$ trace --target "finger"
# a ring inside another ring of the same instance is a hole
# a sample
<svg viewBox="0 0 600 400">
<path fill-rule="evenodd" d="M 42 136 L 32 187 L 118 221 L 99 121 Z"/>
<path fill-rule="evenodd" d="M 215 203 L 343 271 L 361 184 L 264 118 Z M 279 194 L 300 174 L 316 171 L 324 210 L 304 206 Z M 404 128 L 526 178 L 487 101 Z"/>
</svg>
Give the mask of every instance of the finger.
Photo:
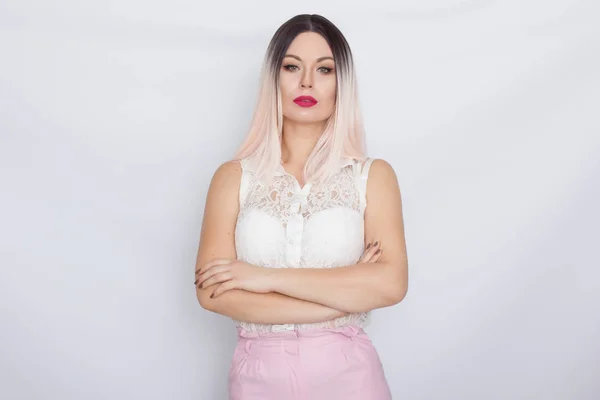
<svg viewBox="0 0 600 400">
<path fill-rule="evenodd" d="M 364 257 L 365 261 L 363 262 L 371 262 L 373 261 L 373 257 L 377 251 L 377 250 L 381 248 L 381 244 L 377 241 L 373 243 L 369 243 L 369 245 L 365 248 Z"/>
<path fill-rule="evenodd" d="M 232 262 L 232 260 L 224 259 L 215 259 L 210 261 L 203 266 L 197 270 L 195 272 L 196 275 L 200 274 L 211 268 L 215 266 L 220 265 L 228 264 Z"/>
<path fill-rule="evenodd" d="M 379 241 L 375 241 L 371 246 L 367 246 L 367 248 L 365 251 L 365 259 L 370 260 L 373 256 L 380 246 L 380 245 Z"/>
<path fill-rule="evenodd" d="M 231 272 L 224 272 L 215 275 L 208 279 L 204 281 L 200 287 L 209 287 L 216 284 L 225 282 L 234 278 Z"/>
<path fill-rule="evenodd" d="M 370 256 L 370 253 L 364 253 L 363 256 L 359 262 L 363 263 L 367 263 L 371 262 L 372 258 L 372 256 Z"/>
<path fill-rule="evenodd" d="M 383 251 L 381 248 L 377 250 L 374 255 L 371 259 L 371 262 L 375 263 L 376 262 L 379 260 L 383 252 Z"/>
<path fill-rule="evenodd" d="M 235 281 L 234 280 L 230 280 L 225 282 L 224 282 L 218 286 L 214 293 L 211 295 L 211 299 L 218 296 L 229 290 L 235 289 L 237 285 Z"/>
<path fill-rule="evenodd" d="M 369 243 L 365 248 L 363 253 L 359 261 L 360 262 L 368 262 L 370 258 L 369 255 L 369 250 L 372 246 L 372 243 Z"/>
<path fill-rule="evenodd" d="M 230 270 L 223 266 L 217 266 L 219 267 L 214 267 L 210 269 L 204 273 L 199 276 L 197 280 L 197 284 L 200 288 L 207 287 L 206 281 L 210 279 L 214 276 L 228 271 Z"/>
<path fill-rule="evenodd" d="M 201 274 L 210 269 L 216 266 L 228 264 L 232 262 L 232 260 L 226 259 L 214 259 L 204 264 L 198 271 L 197 269 L 196 274 Z"/>
<path fill-rule="evenodd" d="M 212 277 L 218 274 L 230 271 L 230 268 L 226 265 L 222 265 L 220 266 L 216 266 L 206 271 L 198 276 L 198 281 L 197 279 L 198 284 L 200 287 L 207 286 L 207 285 L 203 283 Z"/>
</svg>

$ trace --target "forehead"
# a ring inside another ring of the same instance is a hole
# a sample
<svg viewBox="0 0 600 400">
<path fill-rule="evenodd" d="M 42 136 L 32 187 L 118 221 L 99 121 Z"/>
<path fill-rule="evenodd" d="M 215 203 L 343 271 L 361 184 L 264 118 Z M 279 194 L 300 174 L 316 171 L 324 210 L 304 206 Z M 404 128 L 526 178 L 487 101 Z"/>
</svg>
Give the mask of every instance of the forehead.
<svg viewBox="0 0 600 400">
<path fill-rule="evenodd" d="M 303 32 L 295 37 L 288 49 L 287 53 L 296 55 L 304 59 L 308 60 L 326 56 L 333 56 L 331 49 L 325 39 L 320 34 L 313 32 Z"/>
</svg>

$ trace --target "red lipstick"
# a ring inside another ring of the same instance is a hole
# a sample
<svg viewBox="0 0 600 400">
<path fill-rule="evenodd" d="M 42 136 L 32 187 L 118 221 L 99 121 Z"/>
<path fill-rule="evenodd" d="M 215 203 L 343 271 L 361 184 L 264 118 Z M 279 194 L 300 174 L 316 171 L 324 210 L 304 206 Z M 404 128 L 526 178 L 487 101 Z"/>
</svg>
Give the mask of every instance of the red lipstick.
<svg viewBox="0 0 600 400">
<path fill-rule="evenodd" d="M 296 104 L 302 107 L 311 107 L 317 104 L 318 103 L 316 99 L 315 99 L 311 96 L 299 96 L 293 100 Z"/>
</svg>

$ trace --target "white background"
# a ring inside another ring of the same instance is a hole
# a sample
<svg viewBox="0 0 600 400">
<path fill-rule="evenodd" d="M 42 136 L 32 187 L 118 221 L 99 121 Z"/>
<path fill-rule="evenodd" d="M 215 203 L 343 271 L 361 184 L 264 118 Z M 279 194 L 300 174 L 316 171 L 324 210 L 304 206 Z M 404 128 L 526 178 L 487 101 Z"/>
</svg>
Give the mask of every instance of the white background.
<svg viewBox="0 0 600 400">
<path fill-rule="evenodd" d="M 355 54 L 370 156 L 388 160 L 397 171 L 403 196 L 410 269 L 409 294 L 397 307 L 375 311 L 368 331 L 378 347 L 395 399 L 454 400 L 591 400 L 600 398 L 600 7 L 598 1 L 486 0 L 327 2 L 170 1 L 0 1 L 0 399 L 104 399 L 226 400 L 226 376 L 236 334 L 231 320 L 202 310 L 196 301 L 193 272 L 206 191 L 215 167 L 232 156 L 248 127 L 256 96 L 259 68 L 269 40 L 279 25 L 297 13 L 319 13 L 329 18 L 344 32 Z"/>
</svg>

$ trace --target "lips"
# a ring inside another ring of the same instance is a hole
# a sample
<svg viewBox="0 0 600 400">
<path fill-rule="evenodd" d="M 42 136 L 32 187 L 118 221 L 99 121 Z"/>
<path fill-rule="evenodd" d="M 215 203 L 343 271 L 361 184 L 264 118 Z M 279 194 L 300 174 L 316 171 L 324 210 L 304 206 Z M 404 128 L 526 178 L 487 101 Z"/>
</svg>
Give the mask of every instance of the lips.
<svg viewBox="0 0 600 400">
<path fill-rule="evenodd" d="M 311 107 L 317 104 L 319 102 L 311 96 L 299 96 L 293 100 L 296 104 L 302 107 Z"/>
</svg>

